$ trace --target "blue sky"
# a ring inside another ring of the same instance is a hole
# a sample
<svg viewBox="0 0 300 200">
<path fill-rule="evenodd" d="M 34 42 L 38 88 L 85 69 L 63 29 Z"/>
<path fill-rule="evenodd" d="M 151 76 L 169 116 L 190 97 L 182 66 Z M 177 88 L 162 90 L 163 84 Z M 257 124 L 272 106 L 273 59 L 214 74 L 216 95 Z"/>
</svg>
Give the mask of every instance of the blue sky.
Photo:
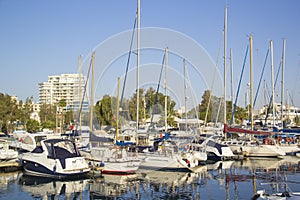
<svg viewBox="0 0 300 200">
<path fill-rule="evenodd" d="M 79 55 L 86 57 L 102 42 L 114 35 L 132 29 L 137 5 L 136 0 L 103 0 L 99 1 L 93 0 L 85 1 L 81 0 L 45 1 L 28 0 L 24 1 L 14 0 L 1 0 L 0 5 L 1 46 L 0 63 L 1 68 L 0 81 L 0 92 L 17 96 L 23 100 L 31 96 L 38 101 L 38 83 L 46 81 L 48 76 L 66 73 L 77 73 L 77 60 Z M 160 27 L 177 31 L 191 38 L 205 49 L 215 63 L 222 36 L 224 13 L 224 7 L 228 5 L 227 46 L 228 57 L 230 47 L 233 51 L 234 83 L 238 82 L 249 35 L 253 35 L 254 88 L 256 88 L 270 40 L 274 42 L 274 67 L 277 72 L 282 51 L 282 39 L 286 38 L 285 86 L 293 100 L 294 105 L 300 105 L 300 51 L 300 28 L 299 24 L 300 18 L 300 2 L 296 0 L 283 1 L 277 0 L 230 1 L 176 0 L 150 0 L 141 0 L 141 27 Z M 264 78 L 270 87 L 270 64 L 268 60 Z M 245 91 L 246 85 L 249 80 L 247 73 L 250 69 L 246 68 L 241 90 Z M 223 73 L 222 65 L 223 61 L 221 55 L 218 68 Z M 241 93 L 239 102 L 243 106 L 244 93 Z M 279 83 L 276 89 L 278 101 L 280 94 Z M 258 101 L 263 103 L 263 95 L 261 94 Z M 229 85 L 229 69 L 228 71 L 228 83 Z M 231 92 L 228 86 L 227 93 Z"/>
</svg>

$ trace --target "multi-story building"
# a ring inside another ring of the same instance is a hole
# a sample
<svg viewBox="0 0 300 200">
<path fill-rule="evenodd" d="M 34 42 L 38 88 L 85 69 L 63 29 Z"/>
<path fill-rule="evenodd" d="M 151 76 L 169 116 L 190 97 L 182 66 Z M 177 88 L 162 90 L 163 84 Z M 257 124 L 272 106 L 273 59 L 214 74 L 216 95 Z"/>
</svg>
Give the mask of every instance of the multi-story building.
<svg viewBox="0 0 300 200">
<path fill-rule="evenodd" d="M 273 119 L 277 125 L 282 123 L 281 120 L 288 121 L 292 124 L 296 123 L 295 122 L 296 117 L 300 117 L 300 108 L 294 106 L 288 105 L 283 105 L 281 109 L 281 103 L 274 103 L 275 107 L 274 108 L 275 114 L 275 118 L 273 118 L 273 115 L 272 111 L 272 107 L 270 107 L 270 111 L 271 112 L 267 113 L 268 107 L 268 105 L 266 105 L 261 109 L 260 109 L 258 114 L 263 121 L 265 121 L 265 119 L 267 119 L 266 121 L 269 125 L 273 125 Z M 268 114 L 268 117 L 266 117 L 266 114 Z M 281 118 L 282 116 L 282 120 Z"/>
<path fill-rule="evenodd" d="M 83 94 L 86 80 L 87 80 L 86 76 L 79 74 L 62 74 L 60 75 L 48 76 L 48 82 L 43 82 L 39 83 L 39 104 L 49 104 L 53 105 L 57 104 L 61 100 L 66 100 L 66 110 L 71 110 L 78 109 L 78 104 L 80 104 Z M 87 105 L 88 106 L 87 102 L 83 102 L 83 109 L 88 109 Z"/>
</svg>

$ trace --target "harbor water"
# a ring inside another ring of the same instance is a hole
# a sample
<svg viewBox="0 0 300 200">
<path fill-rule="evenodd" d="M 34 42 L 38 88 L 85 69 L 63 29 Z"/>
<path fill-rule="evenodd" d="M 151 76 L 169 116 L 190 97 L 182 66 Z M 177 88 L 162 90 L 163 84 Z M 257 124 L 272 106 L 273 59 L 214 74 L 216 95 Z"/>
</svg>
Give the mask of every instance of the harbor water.
<svg viewBox="0 0 300 200">
<path fill-rule="evenodd" d="M 77 180 L 53 180 L 49 179 L 24 176 L 21 171 L 7 173 L 3 172 L 0 175 L 0 199 L 67 199 L 209 199 L 213 200 L 226 199 L 251 199 L 258 190 L 265 189 L 269 189 L 275 192 L 284 189 L 288 189 L 294 192 L 300 192 L 300 159 L 296 157 L 290 157 L 286 156 L 281 159 L 260 159 L 256 158 L 237 161 L 221 161 L 197 167 L 194 172 L 176 172 L 154 171 L 139 171 L 133 175 L 105 175 Z M 280 181 L 284 182 L 284 186 L 279 184 Z"/>
</svg>

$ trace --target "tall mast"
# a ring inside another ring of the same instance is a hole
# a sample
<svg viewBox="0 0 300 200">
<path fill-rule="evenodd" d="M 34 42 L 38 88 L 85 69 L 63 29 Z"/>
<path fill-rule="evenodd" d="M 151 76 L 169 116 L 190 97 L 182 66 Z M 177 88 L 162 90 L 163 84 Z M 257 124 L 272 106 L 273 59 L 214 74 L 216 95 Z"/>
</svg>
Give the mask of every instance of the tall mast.
<svg viewBox="0 0 300 200">
<path fill-rule="evenodd" d="M 90 125 L 89 123 L 90 132 L 92 132 L 93 128 L 93 115 L 94 99 L 94 61 L 95 53 L 93 50 L 92 55 L 92 69 L 91 90 L 90 108 Z"/>
<path fill-rule="evenodd" d="M 167 124 L 168 126 L 167 121 L 167 78 L 168 62 L 168 48 L 166 48 L 165 51 L 165 80 L 164 84 L 165 88 L 165 104 L 164 108 L 165 116 L 165 132 L 167 132 Z"/>
<path fill-rule="evenodd" d="M 137 91 L 136 114 L 136 133 L 138 137 L 139 117 L 139 75 L 140 57 L 140 0 L 137 0 L 137 66 L 136 83 Z M 136 139 L 138 144 L 138 138 L 137 136 Z"/>
<path fill-rule="evenodd" d="M 183 60 L 184 66 L 184 93 L 185 109 L 185 131 L 187 131 L 187 98 L 186 91 L 187 87 L 186 80 L 186 61 L 185 59 Z"/>
<path fill-rule="evenodd" d="M 117 91 L 118 89 L 117 94 L 116 110 L 116 141 L 118 140 L 119 128 L 119 106 L 120 90 L 120 77 L 118 77 L 118 86 Z"/>
<path fill-rule="evenodd" d="M 271 80 L 272 78 L 271 83 L 272 81 L 271 85 L 272 83 L 271 87 L 272 85 L 272 110 L 273 122 L 273 126 L 275 126 L 275 98 L 274 83 L 274 70 L 273 55 L 273 42 L 271 39 L 270 43 L 270 47 L 271 63 Z"/>
<path fill-rule="evenodd" d="M 274 83 L 274 65 L 273 50 L 273 42 L 271 39 L 270 43 L 270 47 L 271 59 L 271 70 L 272 84 L 271 82 L 272 86 L 271 84 L 272 88 L 272 108 L 273 122 L 273 126 L 275 126 L 275 98 Z"/>
<path fill-rule="evenodd" d="M 224 58 L 223 56 L 224 60 L 224 124 L 226 124 L 226 96 L 226 47 L 227 43 L 226 39 L 227 35 L 227 29 L 226 31 L 227 27 L 226 28 L 227 24 L 227 6 L 225 7 L 224 24 L 224 36 L 223 34 L 224 38 Z M 227 134 L 225 134 L 225 140 L 227 140 Z"/>
<path fill-rule="evenodd" d="M 231 77 L 231 103 L 232 105 L 231 112 L 234 113 L 234 96 L 233 81 L 233 69 L 232 54 L 232 50 L 230 47 L 230 61 Z M 232 114 L 232 122 L 234 125 L 234 114 Z"/>
<path fill-rule="evenodd" d="M 281 90 L 281 118 L 282 128 L 283 126 L 283 113 L 284 97 L 284 75 L 285 59 L 285 51 L 286 43 L 286 39 L 284 38 L 283 42 L 283 46 L 282 61 L 282 83 L 281 87 L 282 85 Z M 287 111 L 287 108 L 286 109 Z"/>
<path fill-rule="evenodd" d="M 81 100 L 80 100 L 82 96 L 82 78 L 81 74 L 82 66 L 81 55 L 79 55 L 78 60 L 78 73 L 79 77 L 78 77 L 79 79 L 78 86 L 79 84 L 78 89 L 79 89 L 78 92 L 78 100 L 81 104 Z M 81 115 L 79 112 L 79 129 L 81 132 L 82 128 L 81 126 L 82 120 Z M 81 137 L 81 134 L 80 135 Z"/>
<path fill-rule="evenodd" d="M 254 111 L 253 106 L 253 54 L 252 56 L 253 48 L 253 43 L 252 45 L 253 41 L 252 34 L 251 34 L 249 39 L 250 47 L 250 111 L 251 125 L 251 129 L 252 131 L 254 127 L 253 126 L 253 109 Z"/>
<path fill-rule="evenodd" d="M 264 80 L 264 105 L 266 108 L 267 104 L 267 100 L 266 87 L 266 80 Z M 265 114 L 267 115 L 267 107 L 265 110 Z"/>
</svg>

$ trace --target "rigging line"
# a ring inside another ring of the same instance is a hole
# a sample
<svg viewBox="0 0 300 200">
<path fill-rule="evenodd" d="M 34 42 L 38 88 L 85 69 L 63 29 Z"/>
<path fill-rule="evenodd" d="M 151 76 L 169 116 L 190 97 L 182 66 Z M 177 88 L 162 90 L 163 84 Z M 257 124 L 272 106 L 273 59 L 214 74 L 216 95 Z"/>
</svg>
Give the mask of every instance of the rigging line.
<svg viewBox="0 0 300 200">
<path fill-rule="evenodd" d="M 291 102 L 293 107 L 295 107 L 293 98 L 292 97 L 290 92 L 288 92 Z"/>
<path fill-rule="evenodd" d="M 86 94 L 88 79 L 89 81 L 89 76 L 92 64 L 92 60 L 91 58 L 89 68 L 88 70 L 87 79 L 85 83 L 84 90 L 84 91 L 80 105 L 79 114 L 77 119 L 76 128 L 75 130 L 79 129 L 78 128 L 78 123 L 80 119 L 82 109 L 83 105 L 84 98 Z M 89 105 L 92 106 L 94 105 Z M 91 118 L 90 120 L 92 120 Z"/>
<path fill-rule="evenodd" d="M 271 98 L 271 96 L 268 85 L 266 82 L 266 89 L 268 98 Z"/>
<path fill-rule="evenodd" d="M 158 100 L 158 94 L 160 86 L 161 78 L 162 78 L 162 74 L 165 62 L 165 55 L 166 57 L 165 53 L 164 53 L 162 61 L 161 69 L 159 78 L 158 83 L 158 84 L 155 97 L 153 106 L 155 106 Z M 153 122 L 153 116 L 154 118 L 153 113 L 151 110 L 151 116 L 150 127 L 152 126 Z"/>
<path fill-rule="evenodd" d="M 261 75 L 258 86 L 255 97 L 253 105 L 254 108 L 255 106 L 258 95 L 261 83 L 265 68 L 267 60 L 267 59 L 269 52 L 269 48 L 268 48 L 265 58 L 264 64 Z"/>
<path fill-rule="evenodd" d="M 244 58 L 242 69 L 240 76 L 240 78 L 236 94 L 236 96 L 234 104 L 234 108 L 232 114 L 231 120 L 230 121 L 230 125 L 232 125 L 233 121 L 234 113 L 236 109 L 237 102 L 239 94 L 241 83 L 243 75 L 246 62 L 248 52 L 249 46 L 250 45 L 247 45 L 246 52 Z"/>
<path fill-rule="evenodd" d="M 130 59 L 132 51 L 132 48 L 134 36 L 136 25 L 137 20 L 137 16 L 136 15 L 133 28 L 132 33 L 131 41 L 130 45 L 130 49 L 129 49 L 127 62 L 125 75 L 124 80 L 122 91 L 120 102 L 120 106 L 122 107 L 122 103 L 125 89 L 125 85 L 126 83 L 127 77 L 129 66 Z"/>
<path fill-rule="evenodd" d="M 211 99 L 212 95 L 212 91 L 214 86 L 215 78 L 218 65 L 220 54 L 222 44 L 222 40 L 220 40 L 218 51 L 217 57 L 216 59 L 216 63 L 213 77 L 210 94 L 208 102 L 208 105 L 206 110 L 204 122 L 204 126 L 207 126 L 207 119 L 210 106 Z M 217 123 L 218 118 L 217 116 L 216 121 Z"/>
<path fill-rule="evenodd" d="M 267 120 L 270 108 L 271 108 L 271 105 L 274 106 L 272 100 L 274 94 L 271 94 L 268 106 L 267 113 L 265 120 L 266 123 L 267 121 Z M 274 87 L 275 89 L 278 79 L 280 70 L 282 65 L 282 60 L 279 65 L 279 67 L 276 75 L 275 84 L 274 82 Z"/>
</svg>

